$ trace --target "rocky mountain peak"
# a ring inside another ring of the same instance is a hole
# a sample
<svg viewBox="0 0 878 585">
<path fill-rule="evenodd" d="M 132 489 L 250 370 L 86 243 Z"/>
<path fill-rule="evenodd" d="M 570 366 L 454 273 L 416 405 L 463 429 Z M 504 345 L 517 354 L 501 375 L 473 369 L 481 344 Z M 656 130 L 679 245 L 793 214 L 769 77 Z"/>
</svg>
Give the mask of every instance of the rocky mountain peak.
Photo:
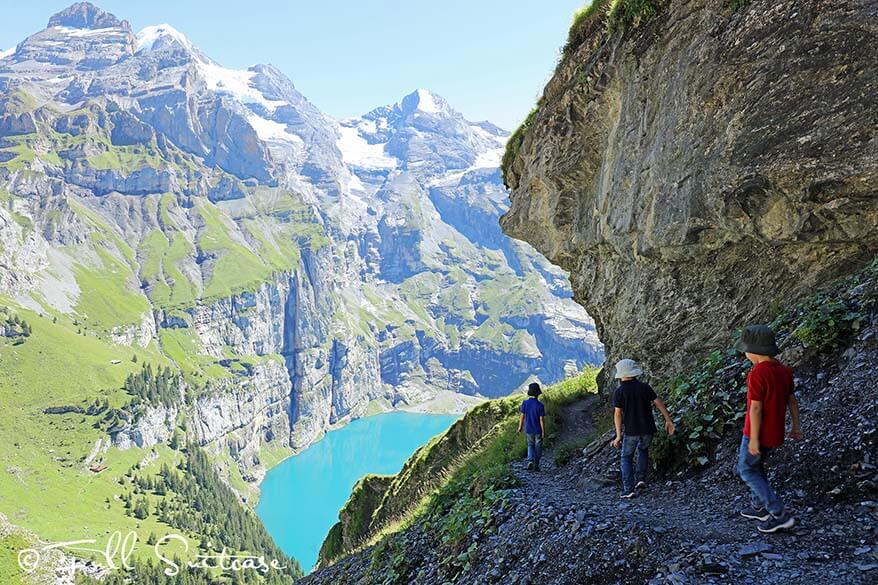
<svg viewBox="0 0 878 585">
<path fill-rule="evenodd" d="M 55 14 L 50 18 L 47 27 L 67 27 L 92 30 L 108 28 L 123 28 L 130 31 L 130 26 L 127 21 L 121 20 L 114 15 L 88 2 L 78 2 Z"/>
<path fill-rule="evenodd" d="M 418 112 L 434 115 L 441 115 L 449 113 L 450 107 L 446 100 L 440 96 L 426 89 L 418 89 L 404 97 L 400 104 L 402 111 L 408 114 Z"/>
<path fill-rule="evenodd" d="M 341 146 L 347 160 L 359 166 L 370 168 L 401 168 L 412 171 L 421 178 L 430 182 L 443 173 L 453 171 L 459 174 L 451 178 L 456 181 L 469 171 L 497 166 L 508 134 L 493 124 L 482 122 L 470 122 L 441 96 L 427 89 L 418 89 L 405 96 L 398 102 L 374 109 L 360 118 L 345 120 L 342 125 L 349 134 Z M 397 159 L 396 163 L 387 165 L 385 155 Z M 360 139 L 365 142 L 358 145 Z"/>
</svg>

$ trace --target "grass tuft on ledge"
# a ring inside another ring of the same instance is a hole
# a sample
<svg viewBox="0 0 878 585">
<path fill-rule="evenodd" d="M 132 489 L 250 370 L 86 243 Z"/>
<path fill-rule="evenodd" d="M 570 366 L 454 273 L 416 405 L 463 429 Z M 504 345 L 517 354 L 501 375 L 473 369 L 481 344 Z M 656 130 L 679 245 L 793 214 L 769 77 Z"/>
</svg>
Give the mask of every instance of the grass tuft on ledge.
<svg viewBox="0 0 878 585">
<path fill-rule="evenodd" d="M 505 151 L 501 163 L 501 175 L 507 187 L 509 186 L 508 174 L 530 127 L 535 119 L 538 112 L 543 103 L 542 97 L 525 119 L 513 133 L 507 141 Z"/>
<path fill-rule="evenodd" d="M 605 30 L 610 34 L 631 27 L 636 27 L 657 15 L 657 5 L 651 0 L 594 0 L 574 14 L 567 40 L 562 50 L 562 60 L 566 58 L 587 39 L 598 30 Z M 544 104 L 545 99 L 541 98 L 524 121 L 512 134 L 507 142 L 505 151 L 501 163 L 501 172 L 506 188 L 510 187 L 510 173 L 512 165 L 539 110 Z"/>
</svg>

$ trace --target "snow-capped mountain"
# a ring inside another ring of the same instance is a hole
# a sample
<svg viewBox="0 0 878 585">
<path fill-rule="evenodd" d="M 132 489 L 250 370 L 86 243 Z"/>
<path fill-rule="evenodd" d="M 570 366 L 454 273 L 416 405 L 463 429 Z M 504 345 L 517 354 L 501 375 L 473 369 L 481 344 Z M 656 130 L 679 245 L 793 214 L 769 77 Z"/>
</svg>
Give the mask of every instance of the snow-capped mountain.
<svg viewBox="0 0 878 585">
<path fill-rule="evenodd" d="M 156 348 L 156 354 L 194 379 L 201 390 L 188 416 L 197 440 L 207 442 L 235 433 L 234 459 L 245 469 L 259 468 L 258 452 L 266 442 L 280 441 L 297 449 L 311 442 L 330 425 L 373 409 L 443 400 L 446 408 L 462 395 L 502 396 L 534 377 L 551 382 L 602 356 L 591 320 L 572 299 L 566 277 L 531 248 L 502 236 L 497 221 L 508 205 L 497 169 L 507 133 L 488 122 L 469 122 L 437 94 L 421 89 L 354 119 L 335 120 L 318 111 L 281 72 L 267 64 L 236 71 L 218 64 L 167 23 L 135 32 L 128 23 L 86 2 L 53 15 L 48 26 L 0 57 L 0 296 L 21 309 L 55 316 L 110 346 L 125 344 Z"/>
</svg>

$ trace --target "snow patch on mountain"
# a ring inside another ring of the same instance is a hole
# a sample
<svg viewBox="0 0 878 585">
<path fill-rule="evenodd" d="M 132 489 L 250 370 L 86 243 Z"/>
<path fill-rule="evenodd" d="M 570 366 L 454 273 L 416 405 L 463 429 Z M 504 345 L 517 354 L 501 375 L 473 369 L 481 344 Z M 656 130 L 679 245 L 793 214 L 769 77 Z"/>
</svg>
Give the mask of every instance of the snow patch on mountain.
<svg viewBox="0 0 878 585">
<path fill-rule="evenodd" d="M 257 89 L 251 83 L 257 72 L 249 71 L 227 69 L 217 64 L 199 61 L 197 65 L 209 89 L 217 93 L 230 95 L 244 103 L 253 103 L 261 105 L 272 113 L 278 106 L 286 105 L 286 101 L 278 100 L 269 100 Z"/>
<path fill-rule="evenodd" d="M 186 36 L 168 24 L 161 24 L 146 27 L 137 33 L 136 47 L 137 51 L 148 51 L 152 50 L 156 42 L 163 38 L 171 38 L 175 40 L 184 47 L 194 52 L 194 47 Z"/>
<path fill-rule="evenodd" d="M 418 103 L 418 109 L 423 112 L 433 114 L 440 113 L 442 110 L 430 91 L 425 89 L 417 89 Z"/>
<path fill-rule="evenodd" d="M 479 153 L 471 169 L 491 168 L 495 168 L 499 167 L 506 147 L 500 147 L 498 148 L 489 150 Z"/>
<path fill-rule="evenodd" d="M 113 27 L 94 29 L 77 28 L 65 26 L 55 26 L 52 30 L 59 32 L 59 33 L 74 37 L 84 37 L 99 36 L 112 33 L 112 34 L 116 34 L 120 33 L 120 29 Z"/>
<path fill-rule="evenodd" d="M 268 142 L 273 142 L 278 141 L 295 143 L 304 147 L 304 143 L 300 137 L 287 131 L 287 125 L 254 114 L 250 114 L 246 118 L 256 132 L 259 138 Z"/>
<path fill-rule="evenodd" d="M 11 56 L 15 53 L 16 49 L 16 47 L 12 47 L 12 48 L 5 50 L 0 50 L 0 60 L 4 59 Z"/>
<path fill-rule="evenodd" d="M 382 143 L 371 144 L 361 136 L 358 128 L 344 125 L 339 125 L 340 136 L 337 145 L 342 154 L 345 161 L 352 165 L 364 168 L 377 169 L 391 169 L 396 167 L 397 163 L 396 159 L 387 155 L 384 151 L 384 147 Z M 374 132 L 374 121 L 371 126 Z"/>
</svg>

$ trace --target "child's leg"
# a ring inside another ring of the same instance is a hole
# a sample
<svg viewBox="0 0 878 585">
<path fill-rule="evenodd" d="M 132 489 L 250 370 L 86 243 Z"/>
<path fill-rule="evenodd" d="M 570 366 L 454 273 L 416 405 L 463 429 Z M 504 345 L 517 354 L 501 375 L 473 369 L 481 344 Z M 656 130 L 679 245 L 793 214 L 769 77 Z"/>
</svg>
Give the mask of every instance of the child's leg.
<svg viewBox="0 0 878 585">
<path fill-rule="evenodd" d="M 621 471 L 623 487 L 623 492 L 627 494 L 634 490 L 633 458 L 639 437 L 635 436 L 623 435 L 621 454 Z"/>
<path fill-rule="evenodd" d="M 535 435 L 531 433 L 526 433 L 527 447 L 527 460 L 532 463 L 534 460 Z"/>
<path fill-rule="evenodd" d="M 653 436 L 651 435 L 644 435 L 639 438 L 637 449 L 637 456 L 635 480 L 638 482 L 645 480 L 648 469 L 648 452 Z"/>
<path fill-rule="evenodd" d="M 539 470 L 541 455 L 542 439 L 541 435 L 537 434 L 534 437 L 534 459 L 533 459 L 535 467 Z"/>
<path fill-rule="evenodd" d="M 757 509 L 766 509 L 774 515 L 780 515 L 783 510 L 783 506 L 768 483 L 763 464 L 764 453 L 757 457 L 750 455 L 748 451 L 749 438 L 742 437 L 737 466 L 737 470 L 741 478 L 749 487 L 751 491 L 751 499 L 753 507 Z"/>
<path fill-rule="evenodd" d="M 767 499 L 766 509 L 774 516 L 779 516 L 783 513 L 785 506 L 769 482 L 765 468 L 765 465 L 771 450 L 770 448 L 762 448 L 761 452 L 761 456 L 758 463 L 758 469 L 765 482 L 766 491 L 765 496 Z"/>
</svg>

